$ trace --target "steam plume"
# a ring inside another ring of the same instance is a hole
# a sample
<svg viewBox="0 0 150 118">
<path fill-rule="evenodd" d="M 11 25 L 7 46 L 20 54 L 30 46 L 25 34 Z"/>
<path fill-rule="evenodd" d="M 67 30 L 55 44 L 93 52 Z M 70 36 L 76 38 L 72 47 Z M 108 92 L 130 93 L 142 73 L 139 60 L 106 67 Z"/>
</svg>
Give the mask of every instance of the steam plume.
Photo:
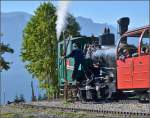
<svg viewBox="0 0 150 118">
<path fill-rule="evenodd" d="M 57 40 L 59 40 L 61 33 L 65 27 L 66 24 L 67 12 L 70 1 L 69 0 L 67 1 L 60 1 L 59 4 L 57 12 L 57 16 L 56 27 L 57 36 Z"/>
</svg>

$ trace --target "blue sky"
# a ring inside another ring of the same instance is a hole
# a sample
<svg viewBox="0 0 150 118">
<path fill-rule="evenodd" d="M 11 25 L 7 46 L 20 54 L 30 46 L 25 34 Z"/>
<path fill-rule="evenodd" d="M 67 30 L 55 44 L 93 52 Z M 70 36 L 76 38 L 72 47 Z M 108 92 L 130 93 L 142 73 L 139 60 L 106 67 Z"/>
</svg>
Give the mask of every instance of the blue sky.
<svg viewBox="0 0 150 118">
<path fill-rule="evenodd" d="M 126 16 L 130 17 L 131 21 L 130 27 L 135 27 L 142 26 L 148 24 L 149 24 L 149 2 L 144 0 L 145 1 L 72 1 L 69 7 L 69 9 L 68 11 L 77 17 L 78 16 L 82 16 L 87 18 L 91 18 L 94 22 L 101 23 L 105 23 L 103 22 L 110 24 L 117 25 L 116 21 L 121 17 Z M 33 14 L 36 9 L 43 1 L 2 1 L 1 4 L 1 11 L 3 12 L 22 11 L 32 14 Z M 54 5 L 57 6 L 58 2 L 59 1 L 53 1 Z"/>
</svg>

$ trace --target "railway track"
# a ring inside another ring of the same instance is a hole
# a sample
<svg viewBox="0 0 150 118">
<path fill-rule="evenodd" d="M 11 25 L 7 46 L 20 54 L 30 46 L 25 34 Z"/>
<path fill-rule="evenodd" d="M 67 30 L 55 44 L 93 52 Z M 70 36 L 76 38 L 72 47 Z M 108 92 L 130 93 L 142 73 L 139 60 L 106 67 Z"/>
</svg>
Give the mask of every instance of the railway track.
<svg viewBox="0 0 150 118">
<path fill-rule="evenodd" d="M 97 116 L 105 117 L 110 118 L 150 118 L 150 113 L 140 112 L 134 112 L 132 111 L 128 112 L 120 111 L 106 110 L 94 109 L 78 108 L 69 107 L 53 106 L 37 105 L 29 104 L 25 103 L 21 103 L 19 104 L 15 104 L 16 107 L 21 108 L 31 108 L 35 109 L 44 110 L 48 109 L 57 110 L 65 112 L 81 112 L 92 113 L 96 115 Z"/>
</svg>

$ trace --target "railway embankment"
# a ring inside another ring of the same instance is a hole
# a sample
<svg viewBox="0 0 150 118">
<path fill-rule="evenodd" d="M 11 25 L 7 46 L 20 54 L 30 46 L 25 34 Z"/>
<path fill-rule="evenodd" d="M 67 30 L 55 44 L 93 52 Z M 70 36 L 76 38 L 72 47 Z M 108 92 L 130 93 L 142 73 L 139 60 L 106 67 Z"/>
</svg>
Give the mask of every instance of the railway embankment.
<svg viewBox="0 0 150 118">
<path fill-rule="evenodd" d="M 144 104 L 132 101 L 128 102 L 129 101 L 117 102 L 110 102 L 104 103 L 106 102 L 96 103 L 82 103 L 80 102 L 68 103 L 61 101 L 52 101 L 46 102 L 48 101 L 45 101 L 41 102 L 36 102 L 26 103 L 12 104 L 3 106 L 2 105 L 0 109 L 2 118 L 149 118 L 150 116 L 150 103 L 148 103 Z"/>
</svg>

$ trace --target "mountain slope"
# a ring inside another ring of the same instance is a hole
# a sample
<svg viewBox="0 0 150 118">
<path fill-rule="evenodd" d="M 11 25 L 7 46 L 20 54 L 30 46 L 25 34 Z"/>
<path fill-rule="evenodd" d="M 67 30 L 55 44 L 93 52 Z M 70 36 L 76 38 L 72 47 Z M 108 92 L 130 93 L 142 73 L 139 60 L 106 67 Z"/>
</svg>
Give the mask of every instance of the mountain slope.
<svg viewBox="0 0 150 118">
<path fill-rule="evenodd" d="M 91 36 L 93 33 L 95 36 L 99 36 L 98 35 L 103 33 L 104 32 L 104 28 L 107 27 L 108 28 L 109 27 L 111 32 L 115 33 L 116 35 L 116 30 L 113 26 L 109 25 L 106 23 L 94 23 L 91 19 L 87 18 L 86 18 L 79 16 L 80 17 L 76 17 L 76 21 L 80 24 L 81 30 L 81 34 Z"/>
<path fill-rule="evenodd" d="M 11 46 L 14 50 L 14 54 L 6 54 L 4 55 L 6 60 L 12 62 L 11 67 L 8 71 L 4 71 L 1 73 L 2 87 L 2 98 L 3 100 L 5 94 L 5 101 L 12 100 L 13 100 L 16 94 L 24 94 L 25 98 L 28 100 L 32 99 L 31 98 L 31 91 L 30 82 L 33 80 L 31 76 L 25 69 L 20 57 L 20 52 L 22 40 L 22 33 L 25 26 L 28 21 L 31 17 L 31 15 L 23 12 L 13 12 L 11 13 L 2 13 L 1 16 L 1 31 L 3 34 L 3 36 L 1 38 L 2 42 L 3 42 L 6 44 L 10 44 L 10 48 Z M 34 82 L 35 87 L 38 87 L 38 83 L 35 79 Z M 38 93 L 38 89 L 34 89 L 36 90 L 36 96 Z M 4 100 L 1 101 L 4 102 Z"/>
</svg>

